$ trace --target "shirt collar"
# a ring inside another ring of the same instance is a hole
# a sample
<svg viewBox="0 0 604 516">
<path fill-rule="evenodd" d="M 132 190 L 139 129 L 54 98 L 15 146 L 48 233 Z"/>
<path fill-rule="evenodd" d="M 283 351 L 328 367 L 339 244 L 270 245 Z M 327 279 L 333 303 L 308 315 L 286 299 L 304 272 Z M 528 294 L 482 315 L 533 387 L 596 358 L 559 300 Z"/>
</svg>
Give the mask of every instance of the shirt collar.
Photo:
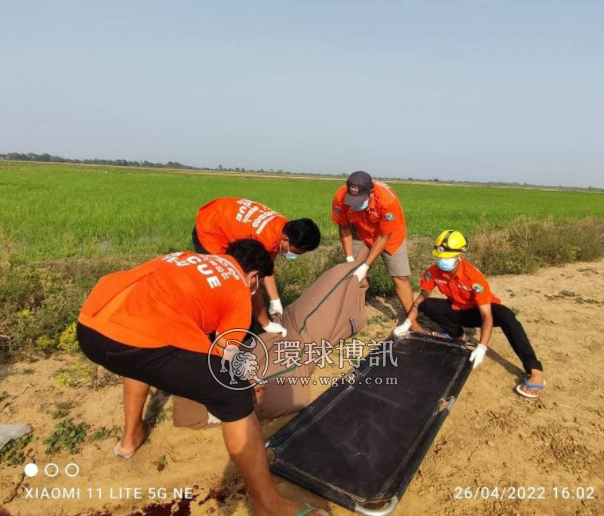
<svg viewBox="0 0 604 516">
<path fill-rule="evenodd" d="M 462 277 L 465 273 L 465 260 L 462 260 L 456 270 L 452 277 L 452 278 L 457 277 L 461 281 Z"/>
<path fill-rule="evenodd" d="M 370 209 L 375 211 L 376 205 L 376 200 L 375 189 L 374 192 L 373 196 L 370 195 L 369 198 L 369 202 L 367 210 L 371 210 Z"/>
</svg>

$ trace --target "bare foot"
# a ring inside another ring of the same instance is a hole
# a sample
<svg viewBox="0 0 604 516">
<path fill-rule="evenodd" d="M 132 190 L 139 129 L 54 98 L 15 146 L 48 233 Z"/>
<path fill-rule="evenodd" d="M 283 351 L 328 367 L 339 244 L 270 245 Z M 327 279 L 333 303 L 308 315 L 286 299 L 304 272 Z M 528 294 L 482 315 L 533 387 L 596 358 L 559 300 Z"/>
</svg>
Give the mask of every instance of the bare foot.
<svg viewBox="0 0 604 516">
<path fill-rule="evenodd" d="M 544 381 L 543 372 L 536 369 L 532 369 L 528 381 L 529 384 L 534 385 L 544 385 Z M 537 389 L 531 389 L 527 387 L 524 383 L 520 388 L 524 392 L 536 396 L 540 394 L 541 390 Z"/>
<path fill-rule="evenodd" d="M 147 428 L 145 423 L 142 421 L 137 426 L 134 431 L 130 432 L 129 431 L 129 435 L 124 434 L 119 447 L 120 452 L 124 455 L 128 455 L 136 450 L 140 447 L 147 436 Z"/>
</svg>

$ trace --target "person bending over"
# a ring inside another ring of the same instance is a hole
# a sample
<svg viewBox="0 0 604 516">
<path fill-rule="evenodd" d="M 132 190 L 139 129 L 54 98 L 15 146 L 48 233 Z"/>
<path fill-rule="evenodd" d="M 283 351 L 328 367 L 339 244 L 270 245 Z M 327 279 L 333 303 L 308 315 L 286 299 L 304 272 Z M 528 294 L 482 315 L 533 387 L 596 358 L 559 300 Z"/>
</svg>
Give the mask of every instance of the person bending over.
<svg viewBox="0 0 604 516">
<path fill-rule="evenodd" d="M 177 252 L 147 262 L 133 269 L 104 276 L 96 285 L 84 304 L 78 319 L 77 336 L 82 352 L 91 360 L 123 378 L 123 397 L 125 421 L 123 437 L 113 450 L 117 457 L 130 459 L 144 442 L 149 432 L 143 421 L 143 409 L 151 386 L 169 393 L 203 403 L 211 413 L 223 421 L 222 432 L 227 451 L 248 485 L 255 514 L 263 516 L 292 516 L 298 514 L 325 514 L 283 497 L 277 492 L 270 475 L 260 426 L 253 409 L 252 388 L 247 380 L 237 379 L 234 391 L 228 372 L 220 366 L 224 348 L 236 342 L 242 342 L 251 320 L 251 297 L 257 290 L 262 279 L 273 274 L 273 264 L 270 255 L 258 241 L 245 239 L 231 243 L 222 255 L 202 255 L 191 252 Z M 206 334 L 218 332 L 219 339 L 212 344 Z"/>
<path fill-rule="evenodd" d="M 239 239 L 247 238 L 258 240 L 270 254 L 273 260 L 280 254 L 290 261 L 296 259 L 301 255 L 314 250 L 319 246 L 321 237 L 320 229 L 311 219 L 305 218 L 288 221 L 287 218 L 261 203 L 237 197 L 225 197 L 216 199 L 199 208 L 192 234 L 194 249 L 201 254 L 219 254 L 224 253 L 229 244 Z M 262 292 L 258 291 L 253 297 L 253 313 L 263 330 L 270 333 L 280 333 L 286 337 L 286 331 L 279 323 L 271 321 L 271 317 L 275 315 L 283 316 L 283 307 L 280 299 L 275 276 L 271 274 L 264 279 L 263 284 L 270 301 L 268 313 L 265 309 Z"/>
<path fill-rule="evenodd" d="M 351 263 L 364 247 L 369 249 L 369 253 L 355 274 L 361 281 L 377 258 L 381 256 L 388 274 L 392 279 L 396 294 L 405 312 L 408 313 L 413 303 L 413 292 L 409 279 L 410 271 L 407 247 L 407 230 L 404 214 L 399 200 L 395 192 L 386 184 L 380 181 L 374 181 L 368 173 L 363 171 L 356 171 L 349 176 L 345 185 L 339 188 L 332 201 L 332 221 L 339 225 L 339 235 L 346 261 Z"/>
</svg>

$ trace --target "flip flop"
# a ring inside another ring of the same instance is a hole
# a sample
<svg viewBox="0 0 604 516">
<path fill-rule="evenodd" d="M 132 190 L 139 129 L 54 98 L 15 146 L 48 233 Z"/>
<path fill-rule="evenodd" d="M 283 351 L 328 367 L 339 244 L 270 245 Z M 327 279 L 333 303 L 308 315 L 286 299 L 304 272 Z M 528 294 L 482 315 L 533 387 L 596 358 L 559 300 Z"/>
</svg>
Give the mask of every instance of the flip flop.
<svg viewBox="0 0 604 516">
<path fill-rule="evenodd" d="M 516 389 L 517 393 L 524 397 L 531 399 L 539 398 L 539 394 L 532 394 L 525 392 L 522 388 L 523 385 L 529 389 L 541 390 L 545 389 L 546 382 L 544 381 L 543 385 L 533 384 L 528 383 L 529 375 L 525 376 L 523 384 L 517 384 Z"/>
<path fill-rule="evenodd" d="M 321 515 L 324 516 L 330 516 L 328 515 L 330 514 L 323 510 L 314 508 L 310 504 L 306 503 L 305 502 L 306 508 L 301 511 L 294 516 L 306 516 L 313 512 L 313 511 L 318 510 Z"/>
<path fill-rule="evenodd" d="M 121 448 L 122 440 L 117 443 L 114 449 L 114 454 L 118 457 L 126 460 L 131 458 L 146 441 L 150 434 L 150 429 L 149 425 L 145 423 L 145 433 L 143 438 L 140 444 L 129 454 L 125 454 L 121 452 Z"/>
</svg>

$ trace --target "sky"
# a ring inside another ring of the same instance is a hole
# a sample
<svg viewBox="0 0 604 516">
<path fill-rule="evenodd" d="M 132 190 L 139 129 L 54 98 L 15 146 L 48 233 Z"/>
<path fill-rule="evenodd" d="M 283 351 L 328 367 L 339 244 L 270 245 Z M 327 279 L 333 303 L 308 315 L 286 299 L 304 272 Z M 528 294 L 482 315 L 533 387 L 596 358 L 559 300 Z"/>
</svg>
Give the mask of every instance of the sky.
<svg viewBox="0 0 604 516">
<path fill-rule="evenodd" d="M 93 0 L 0 0 L 0 152 L 43 152 L 74 158 L 98 158 L 181 162 L 189 165 L 339 174 L 361 169 L 377 176 L 448 180 L 524 182 L 535 184 L 604 187 L 604 3 L 600 1 L 435 0 L 429 1 L 235 0 Z"/>
</svg>

